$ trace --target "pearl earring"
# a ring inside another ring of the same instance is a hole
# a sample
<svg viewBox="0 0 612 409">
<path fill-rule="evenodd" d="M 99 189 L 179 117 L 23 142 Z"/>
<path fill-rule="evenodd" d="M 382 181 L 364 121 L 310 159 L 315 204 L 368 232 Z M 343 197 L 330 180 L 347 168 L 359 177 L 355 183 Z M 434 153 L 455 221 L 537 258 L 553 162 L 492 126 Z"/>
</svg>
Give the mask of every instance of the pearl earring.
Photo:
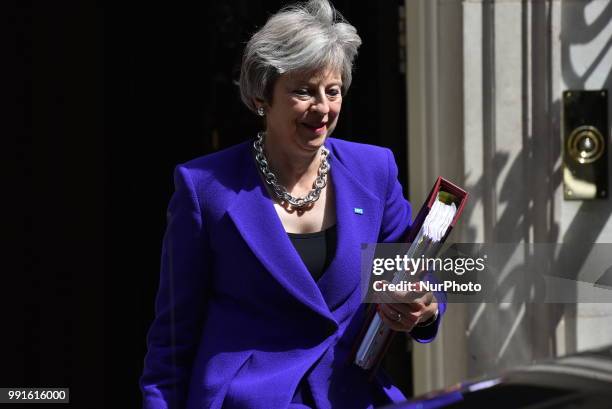
<svg viewBox="0 0 612 409">
<path fill-rule="evenodd" d="M 264 109 L 263 107 L 259 107 L 258 109 L 257 107 L 257 113 L 258 115 L 263 117 L 265 114 Z"/>
</svg>

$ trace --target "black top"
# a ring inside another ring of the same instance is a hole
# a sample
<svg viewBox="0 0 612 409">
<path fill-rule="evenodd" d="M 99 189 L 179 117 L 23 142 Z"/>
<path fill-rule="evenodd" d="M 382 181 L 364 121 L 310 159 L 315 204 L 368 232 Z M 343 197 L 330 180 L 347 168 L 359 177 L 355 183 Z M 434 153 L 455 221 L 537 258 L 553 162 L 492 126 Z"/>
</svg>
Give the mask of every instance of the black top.
<svg viewBox="0 0 612 409">
<path fill-rule="evenodd" d="M 319 232 L 299 234 L 297 233 L 287 233 L 296 250 L 316 282 L 321 277 L 331 262 L 335 254 L 337 237 L 336 227 L 335 225 L 325 230 Z"/>
</svg>

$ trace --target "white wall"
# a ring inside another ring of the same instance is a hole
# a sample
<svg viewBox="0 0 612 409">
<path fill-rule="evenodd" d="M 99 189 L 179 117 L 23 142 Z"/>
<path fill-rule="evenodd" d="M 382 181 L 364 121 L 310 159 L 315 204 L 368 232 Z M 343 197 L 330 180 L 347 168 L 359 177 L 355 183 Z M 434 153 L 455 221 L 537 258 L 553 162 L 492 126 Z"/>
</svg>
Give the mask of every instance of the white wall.
<svg viewBox="0 0 612 409">
<path fill-rule="evenodd" d="M 454 241 L 500 243 L 541 242 L 565 243 L 566 249 L 585 259 L 594 243 L 612 243 L 612 200 L 594 201 L 563 201 L 561 163 L 561 96 L 564 89 L 612 89 L 612 5 L 610 0 L 531 0 L 498 0 L 493 3 L 481 0 L 406 0 L 407 21 L 409 165 L 411 200 L 420 204 L 435 177 L 441 174 L 467 187 L 472 196 L 459 230 L 453 233 Z M 612 343 L 612 299 L 610 304 L 546 304 L 535 302 L 519 302 L 503 304 L 451 305 L 439 337 L 433 344 L 414 346 L 416 393 L 450 385 L 469 376 L 475 376 L 542 358 Z M 511 289 L 518 276 L 511 273 L 500 278 L 500 283 Z M 534 301 L 538 298 L 539 282 L 532 284 Z"/>
<path fill-rule="evenodd" d="M 612 0 L 563 0 L 553 2 L 552 19 L 552 44 L 554 102 L 555 106 L 560 105 L 560 97 L 563 90 L 572 89 L 583 89 L 587 90 L 608 89 L 609 95 L 612 91 Z M 612 243 L 612 200 L 568 201 L 559 200 L 559 236 L 561 242 L 569 243 L 586 257 L 589 252 L 588 243 Z M 612 343 L 612 304 L 602 304 L 582 303 L 574 306 L 569 305 L 557 337 L 558 347 L 561 352 L 593 348 Z M 608 100 L 608 114 L 609 126 L 612 126 L 612 101 Z M 558 185 L 555 195 L 562 199 L 562 185 Z M 560 121 L 560 113 L 557 108 L 553 114 L 556 121 Z M 610 179 L 612 182 L 612 161 L 609 157 Z M 584 270 L 583 275 L 590 273 Z M 612 148 L 608 152 L 612 156 Z"/>
</svg>

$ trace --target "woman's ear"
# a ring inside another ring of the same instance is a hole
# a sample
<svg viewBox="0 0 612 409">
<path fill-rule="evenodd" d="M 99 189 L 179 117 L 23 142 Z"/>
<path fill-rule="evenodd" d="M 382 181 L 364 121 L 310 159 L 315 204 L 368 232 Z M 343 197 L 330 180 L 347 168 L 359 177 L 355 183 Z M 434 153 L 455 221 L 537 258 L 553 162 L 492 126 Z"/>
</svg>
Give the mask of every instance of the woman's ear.
<svg viewBox="0 0 612 409">
<path fill-rule="evenodd" d="M 262 106 L 266 109 L 268 109 L 271 107 L 273 102 L 272 95 L 264 95 L 264 98 L 254 98 L 254 101 L 257 106 Z"/>
</svg>

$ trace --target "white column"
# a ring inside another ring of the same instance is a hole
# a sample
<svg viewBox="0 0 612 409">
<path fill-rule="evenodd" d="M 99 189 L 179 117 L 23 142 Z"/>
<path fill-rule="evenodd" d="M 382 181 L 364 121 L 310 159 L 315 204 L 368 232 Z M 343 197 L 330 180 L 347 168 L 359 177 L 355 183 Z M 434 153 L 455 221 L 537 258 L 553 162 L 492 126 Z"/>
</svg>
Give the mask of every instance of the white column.
<svg viewBox="0 0 612 409">
<path fill-rule="evenodd" d="M 406 0 L 406 13 L 408 93 L 408 107 L 410 198 L 417 212 L 437 177 L 441 175 L 463 186 L 463 88 L 461 3 L 451 0 Z M 443 324 L 435 341 L 429 344 L 413 344 L 413 375 L 414 387 L 417 394 L 458 382 L 466 376 L 465 305 L 449 305 Z M 452 233 L 457 241 L 461 235 L 461 228 Z"/>
</svg>

